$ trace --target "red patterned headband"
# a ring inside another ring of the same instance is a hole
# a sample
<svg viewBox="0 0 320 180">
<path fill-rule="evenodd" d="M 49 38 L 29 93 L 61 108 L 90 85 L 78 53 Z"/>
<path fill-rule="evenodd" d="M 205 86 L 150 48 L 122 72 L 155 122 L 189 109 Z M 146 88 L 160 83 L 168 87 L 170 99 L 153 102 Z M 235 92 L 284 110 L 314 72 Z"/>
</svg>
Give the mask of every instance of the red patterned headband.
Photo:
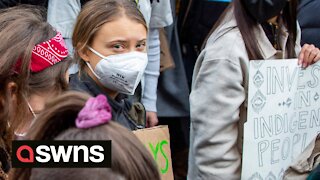
<svg viewBox="0 0 320 180">
<path fill-rule="evenodd" d="M 31 68 L 30 68 L 32 72 L 38 72 L 43 70 L 61 61 L 68 56 L 68 51 L 63 38 L 60 32 L 57 32 L 57 35 L 49 40 L 46 41 L 36 45 L 33 49 L 32 53 L 31 62 Z"/>
</svg>

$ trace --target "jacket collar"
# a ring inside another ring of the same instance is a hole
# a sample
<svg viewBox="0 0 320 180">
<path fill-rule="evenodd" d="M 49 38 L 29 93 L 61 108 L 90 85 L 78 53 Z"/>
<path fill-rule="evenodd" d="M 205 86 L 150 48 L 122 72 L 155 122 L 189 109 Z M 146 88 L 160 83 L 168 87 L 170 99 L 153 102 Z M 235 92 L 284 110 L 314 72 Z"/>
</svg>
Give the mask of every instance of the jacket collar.
<svg viewBox="0 0 320 180">
<path fill-rule="evenodd" d="M 277 51 L 270 42 L 263 29 L 261 25 L 259 24 L 256 28 L 255 26 L 254 32 L 256 35 L 260 50 L 261 50 L 263 58 L 266 59 L 270 59 L 276 55 Z M 282 58 L 286 58 L 284 56 L 286 53 L 286 46 L 289 34 L 287 29 L 286 29 L 284 25 L 281 25 L 282 24 L 283 24 L 282 20 L 280 18 L 279 26 L 280 24 L 280 29 L 279 38 L 280 45 L 282 52 Z"/>
</svg>

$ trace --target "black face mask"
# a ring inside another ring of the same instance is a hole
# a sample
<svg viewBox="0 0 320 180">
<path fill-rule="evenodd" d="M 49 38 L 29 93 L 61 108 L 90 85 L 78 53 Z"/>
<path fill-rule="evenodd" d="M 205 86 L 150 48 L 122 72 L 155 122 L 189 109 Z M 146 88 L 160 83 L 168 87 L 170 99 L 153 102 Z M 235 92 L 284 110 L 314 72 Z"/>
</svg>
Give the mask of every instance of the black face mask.
<svg viewBox="0 0 320 180">
<path fill-rule="evenodd" d="M 265 22 L 270 19 L 280 14 L 280 13 L 284 8 L 285 7 L 288 0 L 242 0 L 246 9 L 249 11 L 250 15 L 254 17 L 259 23 Z"/>
</svg>

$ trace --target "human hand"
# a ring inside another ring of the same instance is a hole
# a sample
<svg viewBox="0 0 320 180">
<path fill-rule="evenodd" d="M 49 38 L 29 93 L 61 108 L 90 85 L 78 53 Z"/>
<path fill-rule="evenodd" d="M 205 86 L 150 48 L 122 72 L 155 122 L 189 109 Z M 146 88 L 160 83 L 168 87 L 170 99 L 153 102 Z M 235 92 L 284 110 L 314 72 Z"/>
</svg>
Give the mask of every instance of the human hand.
<svg viewBox="0 0 320 180">
<path fill-rule="evenodd" d="M 320 52 L 319 48 L 315 47 L 313 44 L 309 45 L 310 44 L 304 44 L 300 53 L 299 56 L 298 64 L 305 68 L 310 65 L 320 60 Z"/>
<path fill-rule="evenodd" d="M 155 112 L 147 111 L 146 114 L 146 127 L 153 127 L 157 125 L 158 123 L 157 113 Z"/>
</svg>

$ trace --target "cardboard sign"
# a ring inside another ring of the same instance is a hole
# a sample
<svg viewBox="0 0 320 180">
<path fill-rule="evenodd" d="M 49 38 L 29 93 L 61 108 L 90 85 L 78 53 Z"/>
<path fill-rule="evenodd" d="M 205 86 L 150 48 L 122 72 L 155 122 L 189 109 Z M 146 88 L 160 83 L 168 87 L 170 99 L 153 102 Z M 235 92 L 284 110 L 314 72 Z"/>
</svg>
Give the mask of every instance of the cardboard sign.
<svg viewBox="0 0 320 180">
<path fill-rule="evenodd" d="M 172 162 L 171 158 L 170 143 L 170 137 L 169 133 L 168 126 L 155 126 L 157 127 L 143 129 L 139 130 L 133 132 L 138 138 L 146 147 L 150 152 L 155 160 L 158 166 L 161 177 L 162 180 L 173 180 Z"/>
<path fill-rule="evenodd" d="M 297 157 L 316 136 L 320 130 L 320 63 L 315 64 L 305 69 L 299 67 L 296 59 L 294 60 L 282 60 L 250 61 L 249 84 L 249 90 L 247 102 L 248 106 L 247 122 L 244 125 L 244 138 L 243 151 L 242 174 L 242 179 L 272 180 L 281 179 L 285 170 Z"/>
</svg>

